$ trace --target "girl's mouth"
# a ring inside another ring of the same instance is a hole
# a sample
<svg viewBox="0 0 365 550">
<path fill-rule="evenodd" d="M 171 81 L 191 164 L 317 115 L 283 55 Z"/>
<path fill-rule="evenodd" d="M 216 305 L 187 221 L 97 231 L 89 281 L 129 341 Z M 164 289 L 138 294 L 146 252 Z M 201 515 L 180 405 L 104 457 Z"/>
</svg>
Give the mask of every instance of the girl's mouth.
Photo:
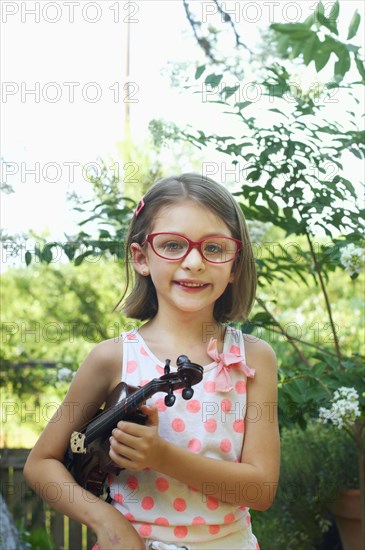
<svg viewBox="0 0 365 550">
<path fill-rule="evenodd" d="M 209 285 L 206 283 L 195 282 L 181 281 L 175 281 L 175 283 L 182 287 L 192 289 L 199 289 L 207 287 Z"/>
</svg>

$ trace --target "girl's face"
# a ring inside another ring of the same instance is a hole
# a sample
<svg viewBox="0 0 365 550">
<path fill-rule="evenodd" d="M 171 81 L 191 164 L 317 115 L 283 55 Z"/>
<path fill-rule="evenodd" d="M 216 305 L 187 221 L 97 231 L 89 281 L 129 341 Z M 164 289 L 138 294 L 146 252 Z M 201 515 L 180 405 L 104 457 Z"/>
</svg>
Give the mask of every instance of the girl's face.
<svg viewBox="0 0 365 550">
<path fill-rule="evenodd" d="M 135 269 L 140 273 L 148 273 L 151 277 L 157 293 L 159 308 L 159 312 L 164 308 L 174 308 L 186 313 L 201 313 L 213 318 L 213 311 L 215 302 L 223 293 L 229 283 L 233 281 L 232 267 L 234 262 L 215 264 L 204 260 L 197 248 L 193 248 L 185 258 L 175 261 L 166 260 L 158 256 L 147 243 L 142 247 L 134 242 L 131 247 Z M 217 216 L 207 208 L 193 201 L 187 200 L 172 206 L 162 208 L 158 213 L 150 233 L 166 232 L 177 233 L 197 242 L 209 236 L 221 236 L 232 237 L 230 230 L 223 220 Z"/>
</svg>

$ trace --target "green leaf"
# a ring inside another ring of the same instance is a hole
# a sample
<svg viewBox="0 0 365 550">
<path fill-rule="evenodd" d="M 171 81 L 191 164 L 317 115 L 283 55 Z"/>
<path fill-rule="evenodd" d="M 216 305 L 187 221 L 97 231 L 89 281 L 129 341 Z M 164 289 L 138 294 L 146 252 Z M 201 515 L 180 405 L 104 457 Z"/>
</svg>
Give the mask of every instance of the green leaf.
<svg viewBox="0 0 365 550">
<path fill-rule="evenodd" d="M 223 77 L 223 75 L 222 74 L 218 75 L 213 73 L 209 75 L 208 75 L 205 80 L 205 84 L 208 84 L 212 86 L 213 87 L 217 87 L 221 81 Z"/>
<path fill-rule="evenodd" d="M 340 10 L 339 1 L 337 0 L 336 1 L 332 7 L 329 14 L 329 20 L 336 23 L 339 13 Z"/>
<path fill-rule="evenodd" d="M 275 31 L 280 33 L 291 34 L 300 33 L 304 33 L 305 36 L 309 35 L 311 32 L 306 24 L 300 23 L 291 23 L 287 24 L 275 23 L 271 25 L 271 29 Z"/>
<path fill-rule="evenodd" d="M 73 260 L 76 251 L 76 247 L 75 244 L 71 243 L 66 243 L 63 248 L 64 248 L 64 251 L 69 260 Z"/>
<path fill-rule="evenodd" d="M 307 66 L 312 60 L 317 49 L 319 44 L 319 40 L 316 33 L 311 31 L 312 34 L 308 38 L 305 42 L 305 45 L 302 51 L 303 51 L 303 60 L 305 65 Z"/>
<path fill-rule="evenodd" d="M 334 67 L 334 72 L 335 76 L 339 75 L 343 78 L 350 68 L 351 64 L 350 56 L 348 50 L 344 47 L 338 55 L 336 51 L 336 55 L 337 54 L 339 58 Z"/>
<path fill-rule="evenodd" d="M 315 55 L 314 59 L 315 65 L 317 72 L 321 71 L 325 66 L 330 58 L 331 52 L 328 48 L 328 50 L 324 50 L 320 51 Z"/>
<path fill-rule="evenodd" d="M 355 62 L 358 70 L 363 81 L 365 81 L 365 66 L 363 62 L 356 56 L 355 58 Z"/>
<path fill-rule="evenodd" d="M 53 245 L 45 245 L 42 252 L 42 260 L 46 262 L 46 263 L 50 263 L 52 261 L 53 257 L 51 247 Z"/>
<path fill-rule="evenodd" d="M 361 17 L 357 10 L 354 13 L 349 26 L 347 38 L 349 40 L 353 38 L 356 34 L 360 25 Z"/>
<path fill-rule="evenodd" d="M 32 260 L 32 256 L 30 252 L 28 251 L 26 251 L 25 256 L 25 261 L 27 266 L 29 266 Z"/>
<path fill-rule="evenodd" d="M 362 156 L 361 152 L 357 149 L 356 149 L 353 147 L 352 147 L 349 149 L 351 153 L 359 159 L 362 160 Z"/>
<path fill-rule="evenodd" d="M 236 84 L 238 85 L 231 87 L 227 87 L 223 88 L 221 92 L 220 92 L 222 96 L 224 95 L 226 100 L 235 93 L 240 86 L 240 84 Z"/>
<path fill-rule="evenodd" d="M 200 66 L 198 66 L 195 73 L 195 80 L 199 79 L 201 75 L 202 75 L 206 68 L 205 64 Z"/>
<path fill-rule="evenodd" d="M 246 101 L 244 102 L 239 102 L 235 103 L 235 107 L 236 105 L 240 111 L 241 110 L 248 106 L 252 104 L 252 102 L 250 101 Z"/>
<path fill-rule="evenodd" d="M 92 250 L 88 250 L 90 251 L 87 251 L 75 258 L 74 263 L 75 266 L 77 266 L 81 264 L 85 258 L 91 255 L 93 255 L 93 251 Z"/>
<path fill-rule="evenodd" d="M 287 119 L 288 117 L 288 116 L 280 110 L 276 108 L 272 108 L 267 110 L 269 110 L 269 111 L 277 113 L 282 115 L 286 117 Z"/>
</svg>

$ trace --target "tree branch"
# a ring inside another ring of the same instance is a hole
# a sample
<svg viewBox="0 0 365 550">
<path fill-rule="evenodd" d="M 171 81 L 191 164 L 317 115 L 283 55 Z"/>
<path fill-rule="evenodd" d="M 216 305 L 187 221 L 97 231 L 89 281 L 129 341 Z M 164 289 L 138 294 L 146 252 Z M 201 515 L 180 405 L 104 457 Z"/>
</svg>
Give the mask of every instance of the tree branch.
<svg viewBox="0 0 365 550">
<path fill-rule="evenodd" d="M 328 315 L 334 340 L 336 352 L 340 367 L 343 368 L 342 357 L 339 344 L 338 338 L 336 333 L 336 329 L 332 314 L 332 311 L 326 288 L 324 282 L 321 270 L 311 239 L 307 230 L 305 230 L 305 234 L 308 242 L 314 265 L 315 272 L 317 273 L 321 288 L 323 294 Z"/>
<path fill-rule="evenodd" d="M 239 34 L 238 33 L 233 21 L 231 17 L 228 13 L 224 11 L 220 4 L 219 6 L 218 0 L 213 0 L 216 5 L 218 10 L 222 16 L 222 20 L 224 20 L 224 22 L 230 23 L 232 29 L 235 36 L 236 44 L 237 47 L 241 46 L 245 49 L 253 56 L 253 52 L 247 45 L 242 42 Z"/>
<path fill-rule="evenodd" d="M 311 366 L 308 360 L 296 344 L 294 340 L 296 340 L 290 336 L 284 328 L 269 310 L 266 305 L 264 301 L 257 297 L 256 296 L 256 300 L 265 311 L 273 320 L 277 325 L 279 328 L 281 333 L 285 336 L 296 352 L 302 362 L 309 368 L 311 368 Z"/>
</svg>

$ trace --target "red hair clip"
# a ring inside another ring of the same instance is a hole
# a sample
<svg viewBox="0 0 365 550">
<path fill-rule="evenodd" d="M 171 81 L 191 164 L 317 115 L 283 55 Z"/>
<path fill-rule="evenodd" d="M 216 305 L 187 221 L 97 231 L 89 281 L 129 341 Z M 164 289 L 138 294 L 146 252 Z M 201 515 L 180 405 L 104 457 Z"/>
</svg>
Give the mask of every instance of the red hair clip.
<svg viewBox="0 0 365 550">
<path fill-rule="evenodd" d="M 145 204 L 143 197 L 142 197 L 139 202 L 135 211 L 135 216 L 137 217 L 143 208 L 144 208 Z"/>
</svg>

